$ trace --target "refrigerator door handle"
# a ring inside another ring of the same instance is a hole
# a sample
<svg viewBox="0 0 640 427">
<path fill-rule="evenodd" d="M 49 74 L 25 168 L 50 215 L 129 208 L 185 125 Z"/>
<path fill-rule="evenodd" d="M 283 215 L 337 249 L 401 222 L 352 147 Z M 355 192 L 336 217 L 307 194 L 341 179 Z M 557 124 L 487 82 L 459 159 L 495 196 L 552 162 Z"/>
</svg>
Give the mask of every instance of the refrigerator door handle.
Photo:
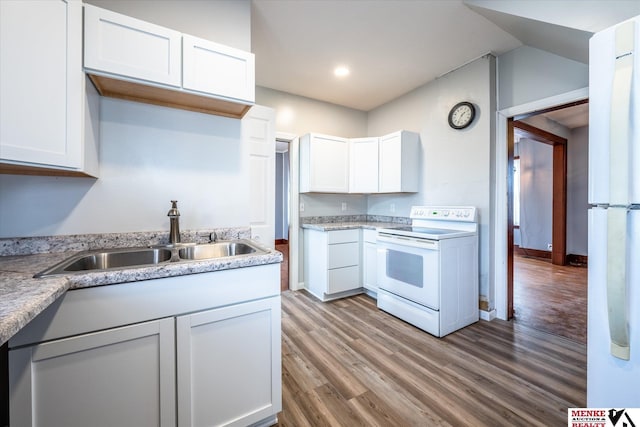
<svg viewBox="0 0 640 427">
<path fill-rule="evenodd" d="M 607 303 L 610 338 L 610 351 L 612 355 L 620 359 L 629 360 L 630 354 L 628 323 L 627 280 L 626 274 L 627 244 L 627 212 L 626 208 L 608 208 L 607 213 Z"/>
<path fill-rule="evenodd" d="M 615 67 L 613 81 L 610 118 L 609 165 L 609 179 L 610 205 L 607 216 L 607 300 L 610 341 L 610 353 L 619 359 L 630 360 L 627 290 L 627 206 L 629 202 L 629 182 L 631 102 L 631 96 L 634 66 L 635 21 L 630 21 L 616 28 L 615 39 Z"/>
</svg>

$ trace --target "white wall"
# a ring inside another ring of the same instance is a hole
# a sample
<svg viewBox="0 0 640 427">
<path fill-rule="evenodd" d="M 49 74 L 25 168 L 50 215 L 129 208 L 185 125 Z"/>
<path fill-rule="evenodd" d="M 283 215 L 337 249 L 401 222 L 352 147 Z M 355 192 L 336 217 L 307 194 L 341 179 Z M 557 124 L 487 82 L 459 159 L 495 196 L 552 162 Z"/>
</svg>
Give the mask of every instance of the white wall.
<svg viewBox="0 0 640 427">
<path fill-rule="evenodd" d="M 249 0 L 220 0 L 212 1 L 190 0 L 164 0 L 160 1 L 138 0 L 85 0 L 85 2 L 106 9 L 110 10 L 198 37 L 247 51 L 251 51 L 251 12 Z"/>
<path fill-rule="evenodd" d="M 588 126 L 572 129 L 568 143 L 567 186 L 567 254 L 584 255 L 588 255 L 588 248 L 587 241 L 588 233 L 588 151 Z"/>
<path fill-rule="evenodd" d="M 498 109 L 500 110 L 524 104 L 571 91 L 588 87 L 588 65 L 527 46 L 522 46 L 498 57 Z"/>
<path fill-rule="evenodd" d="M 257 86 L 256 91 L 256 103 L 276 109 L 276 131 L 301 136 L 308 133 L 313 132 L 344 137 L 360 137 L 367 136 L 367 113 L 365 112 L 275 90 Z M 300 194 L 300 202 L 305 205 L 305 210 L 299 213 L 301 217 L 346 215 L 353 215 L 366 214 L 367 207 L 365 195 Z M 342 207 L 343 202 L 347 203 L 347 209 L 343 212 Z"/>
<path fill-rule="evenodd" d="M 495 82 L 495 59 L 490 56 L 475 61 L 376 109 L 369 113 L 368 135 L 382 135 L 400 129 L 411 130 L 420 133 L 422 150 L 419 193 L 411 195 L 394 196 L 388 195 L 373 195 L 368 197 L 368 214 L 390 215 L 389 204 L 395 203 L 395 215 L 408 217 L 411 205 L 430 204 L 455 205 L 471 205 L 479 208 L 480 233 L 480 295 L 489 300 L 493 301 L 493 292 L 490 282 L 491 199 L 492 153 L 494 140 Z M 468 128 L 460 131 L 450 128 L 447 121 L 449 111 L 453 105 L 463 100 L 472 102 L 477 108 L 476 121 Z"/>
<path fill-rule="evenodd" d="M 587 255 L 588 209 L 588 126 L 573 129 L 569 129 L 552 120 L 539 115 L 530 117 L 521 121 L 566 139 L 567 139 L 567 220 L 566 253 L 576 255 Z"/>
<path fill-rule="evenodd" d="M 366 136 L 367 126 L 367 113 L 362 111 L 349 108 L 283 92 L 263 87 L 256 86 L 256 103 L 276 109 L 276 131 L 294 134 L 300 136 L 312 132 L 344 137 L 359 137 Z"/>
<path fill-rule="evenodd" d="M 553 146 L 548 144 L 527 139 L 519 139 L 520 171 L 520 246 L 524 248 L 548 251 L 547 244 L 552 243 L 553 191 Z"/>
<path fill-rule="evenodd" d="M 168 230 L 169 220 L 166 215 L 172 199 L 179 201 L 181 230 L 231 226 L 249 226 L 248 178 L 247 167 L 248 157 L 241 141 L 241 124 L 240 120 L 106 98 L 102 98 L 101 113 L 100 179 L 0 175 L 0 237 L 7 237 Z"/>
<path fill-rule="evenodd" d="M 275 197 L 275 239 L 288 239 L 289 229 L 289 151 L 277 152 L 275 157 L 276 161 L 275 174 L 276 172 L 275 180 L 276 184 Z"/>
</svg>

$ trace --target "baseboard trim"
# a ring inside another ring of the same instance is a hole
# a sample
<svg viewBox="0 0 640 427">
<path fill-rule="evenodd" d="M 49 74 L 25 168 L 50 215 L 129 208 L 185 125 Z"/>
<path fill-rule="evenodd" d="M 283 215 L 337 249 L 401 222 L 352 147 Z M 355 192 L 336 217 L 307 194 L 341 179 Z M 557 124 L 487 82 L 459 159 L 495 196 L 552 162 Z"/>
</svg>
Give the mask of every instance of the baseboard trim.
<svg viewBox="0 0 640 427">
<path fill-rule="evenodd" d="M 493 309 L 489 311 L 481 310 L 479 310 L 479 315 L 481 320 L 490 321 L 494 320 L 497 316 L 497 310 Z"/>
<path fill-rule="evenodd" d="M 551 252 L 549 251 L 540 250 L 527 248 L 523 248 L 514 245 L 514 253 L 522 256 L 526 256 L 539 258 L 551 261 Z"/>
<path fill-rule="evenodd" d="M 588 256 L 582 255 L 571 254 L 567 255 L 567 262 L 569 265 L 581 267 L 588 267 Z"/>
</svg>

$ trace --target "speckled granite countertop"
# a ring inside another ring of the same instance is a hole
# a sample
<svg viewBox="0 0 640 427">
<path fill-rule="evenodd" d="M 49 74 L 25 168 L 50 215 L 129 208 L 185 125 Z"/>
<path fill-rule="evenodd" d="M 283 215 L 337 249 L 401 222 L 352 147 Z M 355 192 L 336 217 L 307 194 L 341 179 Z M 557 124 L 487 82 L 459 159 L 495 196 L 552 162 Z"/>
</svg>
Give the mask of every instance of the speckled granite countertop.
<svg viewBox="0 0 640 427">
<path fill-rule="evenodd" d="M 18 331 L 69 289 L 73 289 L 193 274 L 268 264 L 279 263 L 283 258 L 281 253 L 273 250 L 266 250 L 265 254 L 221 258 L 209 260 L 166 262 L 151 266 L 97 271 L 34 279 L 33 275 L 76 254 L 78 250 L 61 252 L 37 253 L 30 255 L 16 255 L 0 256 L 0 344 L 5 343 Z M 102 241 L 101 246 L 92 245 L 83 249 L 95 249 L 134 246 L 147 246 L 131 238 L 123 239 L 121 234 L 93 235 L 84 237 L 84 241 Z M 217 232 L 221 239 L 249 238 L 249 233 L 244 229 L 225 229 L 226 232 Z M 11 251 L 9 240 L 20 241 L 20 246 L 25 247 L 25 239 L 0 239 L 0 245 L 5 253 L 21 253 L 24 249 Z M 27 244 L 33 243 L 35 247 L 51 247 L 51 245 L 42 243 L 40 238 L 31 238 Z M 59 243 L 60 238 L 46 238 L 56 241 L 55 247 L 65 250 L 69 247 Z M 153 244 L 165 244 L 164 238 L 152 241 Z M 80 240 L 78 236 L 70 236 L 69 242 Z M 203 243 L 202 239 L 194 239 L 194 242 Z M 148 235 L 142 235 L 138 238 L 147 239 Z M 207 236 L 211 233 L 202 232 Z"/>
<path fill-rule="evenodd" d="M 346 215 L 342 216 L 328 216 L 306 217 L 301 219 L 301 228 L 323 231 L 356 229 L 360 228 L 365 229 L 370 229 L 395 227 L 403 225 L 411 224 L 411 219 L 406 217 L 396 217 L 377 215 Z"/>
<path fill-rule="evenodd" d="M 369 229 L 373 230 L 380 228 L 396 227 L 402 224 L 389 222 L 355 221 L 353 222 L 343 222 L 311 223 L 305 223 L 301 224 L 301 228 L 323 231 L 345 230 L 352 229 Z"/>
</svg>

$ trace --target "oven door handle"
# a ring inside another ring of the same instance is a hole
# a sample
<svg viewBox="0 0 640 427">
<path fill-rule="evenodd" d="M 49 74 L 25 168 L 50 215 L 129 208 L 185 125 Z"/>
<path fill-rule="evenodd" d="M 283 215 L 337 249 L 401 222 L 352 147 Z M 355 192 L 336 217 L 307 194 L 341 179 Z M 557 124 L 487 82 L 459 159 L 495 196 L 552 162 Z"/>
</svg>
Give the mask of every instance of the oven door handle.
<svg viewBox="0 0 640 427">
<path fill-rule="evenodd" d="M 379 233 L 376 238 L 377 243 L 381 243 L 385 246 L 393 245 L 398 247 L 407 246 L 430 250 L 439 250 L 439 245 L 438 241 L 423 239 L 415 238 L 404 236 L 394 235 L 390 235 Z"/>
</svg>

